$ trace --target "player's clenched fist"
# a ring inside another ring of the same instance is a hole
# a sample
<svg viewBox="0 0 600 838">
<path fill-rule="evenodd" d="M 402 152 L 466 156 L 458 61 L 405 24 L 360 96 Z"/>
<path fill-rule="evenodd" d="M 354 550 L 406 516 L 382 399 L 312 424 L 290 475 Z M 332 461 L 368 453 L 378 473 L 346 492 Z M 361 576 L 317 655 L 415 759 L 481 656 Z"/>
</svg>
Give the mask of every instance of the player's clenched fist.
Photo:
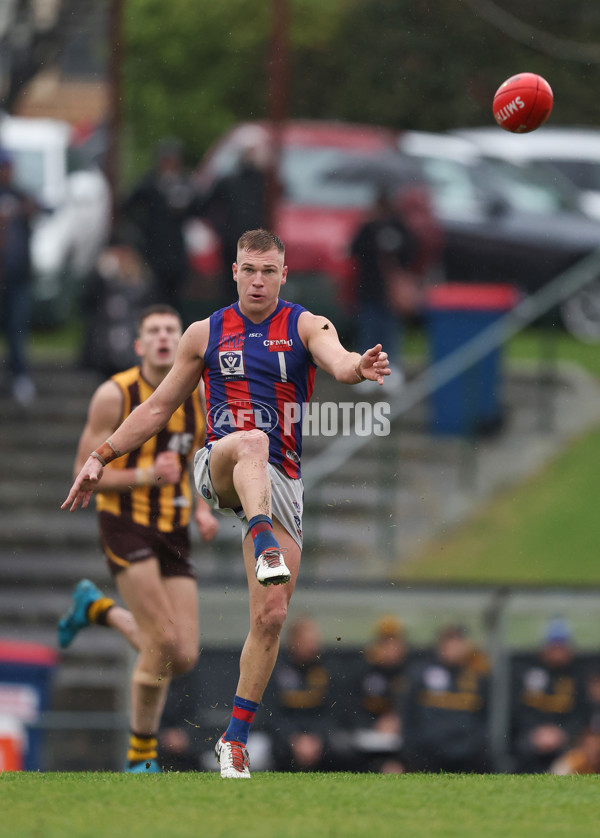
<svg viewBox="0 0 600 838">
<path fill-rule="evenodd" d="M 157 480 L 169 484 L 174 484 L 180 481 L 182 470 L 180 457 L 175 451 L 165 451 L 157 454 L 154 464 L 154 475 Z"/>
</svg>

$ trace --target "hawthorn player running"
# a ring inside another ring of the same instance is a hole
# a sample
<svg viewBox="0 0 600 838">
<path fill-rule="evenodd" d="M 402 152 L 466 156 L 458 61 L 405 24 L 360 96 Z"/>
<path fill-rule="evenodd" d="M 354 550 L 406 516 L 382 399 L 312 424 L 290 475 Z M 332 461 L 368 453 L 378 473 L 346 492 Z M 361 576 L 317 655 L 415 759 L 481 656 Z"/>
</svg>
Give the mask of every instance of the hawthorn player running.
<svg viewBox="0 0 600 838">
<path fill-rule="evenodd" d="M 125 771 L 136 773 L 160 772 L 156 757 L 157 733 L 171 677 L 192 669 L 197 659 L 199 647 L 197 588 L 194 568 L 190 561 L 189 524 L 193 509 L 188 463 L 205 438 L 205 422 L 197 386 L 168 420 L 161 432 L 127 455 L 112 461 L 95 487 L 101 546 L 127 609 L 116 605 L 88 580 L 82 580 L 75 588 L 71 610 L 59 621 L 59 644 L 66 649 L 81 629 L 91 624 L 104 624 L 118 629 L 139 653 L 131 678 L 131 736 Z M 159 305 L 145 309 L 140 318 L 135 346 L 141 365 L 115 375 L 99 387 L 91 401 L 86 424 L 79 443 L 74 474 L 79 471 L 90 450 L 101 444 L 138 406 L 146 401 L 171 369 L 182 332 L 181 318 L 171 306 Z M 214 537 L 218 522 L 204 501 L 198 497 L 195 509 L 196 524 L 204 541 Z"/>
</svg>

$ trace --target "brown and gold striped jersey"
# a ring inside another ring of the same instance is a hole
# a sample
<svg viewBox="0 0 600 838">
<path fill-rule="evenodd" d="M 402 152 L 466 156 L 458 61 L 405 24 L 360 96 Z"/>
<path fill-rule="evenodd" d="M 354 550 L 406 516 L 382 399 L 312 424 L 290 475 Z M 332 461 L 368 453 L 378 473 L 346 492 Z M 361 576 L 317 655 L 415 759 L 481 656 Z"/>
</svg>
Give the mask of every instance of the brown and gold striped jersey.
<svg viewBox="0 0 600 838">
<path fill-rule="evenodd" d="M 179 527 L 185 527 L 189 523 L 192 506 L 192 494 L 189 471 L 189 461 L 203 442 L 205 427 L 198 391 L 196 389 L 174 413 L 163 430 L 143 444 L 140 448 L 109 463 L 107 468 L 146 468 L 152 466 L 156 456 L 163 451 L 175 451 L 181 459 L 182 473 L 180 482 L 174 485 L 134 487 L 130 492 L 98 492 L 96 496 L 97 510 L 128 518 L 138 524 L 158 529 L 162 532 L 169 532 Z M 111 377 L 119 387 L 123 396 L 123 420 L 155 390 L 142 376 L 140 367 L 136 366 Z"/>
</svg>

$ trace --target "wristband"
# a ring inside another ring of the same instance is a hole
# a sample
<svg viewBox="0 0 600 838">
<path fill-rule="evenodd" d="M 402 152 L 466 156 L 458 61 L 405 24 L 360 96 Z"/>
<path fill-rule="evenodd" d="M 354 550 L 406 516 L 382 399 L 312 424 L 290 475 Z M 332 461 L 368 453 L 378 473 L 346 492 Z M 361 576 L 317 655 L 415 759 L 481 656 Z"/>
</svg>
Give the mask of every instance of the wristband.
<svg viewBox="0 0 600 838">
<path fill-rule="evenodd" d="M 139 467 L 135 469 L 135 481 L 138 486 L 146 486 L 155 484 L 155 478 L 154 469 L 151 465 L 150 467 Z"/>
<path fill-rule="evenodd" d="M 110 440 L 106 440 L 99 448 L 91 453 L 91 456 L 95 457 L 100 463 L 104 467 L 112 461 L 122 456 L 121 452 L 117 450 Z"/>
<path fill-rule="evenodd" d="M 94 450 L 94 451 L 91 452 L 90 456 L 96 458 L 100 463 L 102 467 L 104 467 L 108 464 L 106 462 L 98 452 Z"/>
<path fill-rule="evenodd" d="M 356 364 L 354 368 L 355 373 L 359 381 L 361 382 L 366 380 L 365 376 L 360 372 L 360 363 L 361 359 L 359 359 Z"/>
</svg>

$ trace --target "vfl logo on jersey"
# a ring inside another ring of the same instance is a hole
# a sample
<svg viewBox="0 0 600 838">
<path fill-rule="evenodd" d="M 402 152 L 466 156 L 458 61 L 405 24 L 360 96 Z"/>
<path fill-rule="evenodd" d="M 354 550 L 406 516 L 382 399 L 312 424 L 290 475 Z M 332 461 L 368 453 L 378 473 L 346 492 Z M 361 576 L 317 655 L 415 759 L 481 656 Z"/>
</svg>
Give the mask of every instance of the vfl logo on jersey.
<svg viewBox="0 0 600 838">
<path fill-rule="evenodd" d="M 243 352 L 242 350 L 228 350 L 219 352 L 219 361 L 221 373 L 225 377 L 241 377 L 245 375 Z"/>
<path fill-rule="evenodd" d="M 201 489 L 201 493 L 203 497 L 207 500 L 211 500 L 212 499 L 212 495 L 206 484 L 202 484 Z"/>
</svg>

